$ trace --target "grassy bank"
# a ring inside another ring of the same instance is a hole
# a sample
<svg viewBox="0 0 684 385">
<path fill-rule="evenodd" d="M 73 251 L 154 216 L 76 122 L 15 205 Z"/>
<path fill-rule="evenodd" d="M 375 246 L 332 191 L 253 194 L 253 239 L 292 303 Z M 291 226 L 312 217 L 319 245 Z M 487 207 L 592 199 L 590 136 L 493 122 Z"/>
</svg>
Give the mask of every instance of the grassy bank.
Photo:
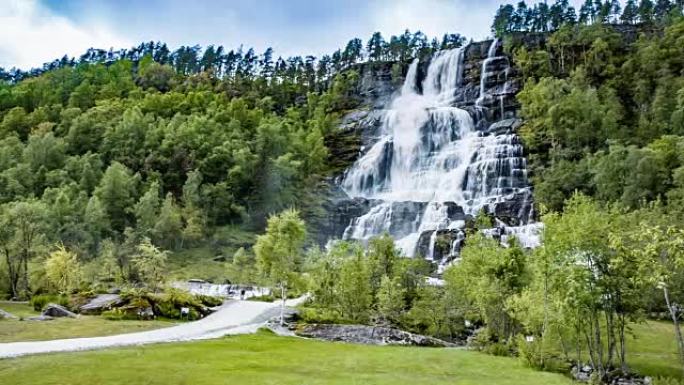
<svg viewBox="0 0 684 385">
<path fill-rule="evenodd" d="M 332 343 L 274 336 L 265 332 L 255 335 L 246 335 L 199 342 L 167 344 L 117 349 L 102 351 L 36 356 L 0 361 L 0 379 L 2 383 L 19 385 L 60 384 L 162 384 L 166 385 L 181 384 L 377 384 L 468 384 L 509 385 L 518 384 L 539 385 L 571 384 L 570 380 L 556 374 L 537 372 L 524 367 L 515 359 L 491 356 L 462 350 L 401 347 L 382 347 Z"/>
<path fill-rule="evenodd" d="M 673 324 L 669 322 L 649 321 L 649 322 L 631 325 L 632 336 L 628 337 L 627 350 L 628 363 L 632 369 L 642 374 L 652 376 L 663 376 L 681 378 L 681 368 L 679 362 L 677 348 L 677 343 L 675 337 Z"/>
<path fill-rule="evenodd" d="M 77 319 L 65 318 L 58 318 L 51 321 L 36 321 L 0 320 L 0 343 L 7 342 L 46 340 L 68 338 L 103 336 L 148 330 L 175 325 L 170 321 L 111 321 L 99 316 L 82 316 Z M 25 318 L 38 315 L 27 303 L 0 302 L 0 308 L 17 316 Z"/>
</svg>

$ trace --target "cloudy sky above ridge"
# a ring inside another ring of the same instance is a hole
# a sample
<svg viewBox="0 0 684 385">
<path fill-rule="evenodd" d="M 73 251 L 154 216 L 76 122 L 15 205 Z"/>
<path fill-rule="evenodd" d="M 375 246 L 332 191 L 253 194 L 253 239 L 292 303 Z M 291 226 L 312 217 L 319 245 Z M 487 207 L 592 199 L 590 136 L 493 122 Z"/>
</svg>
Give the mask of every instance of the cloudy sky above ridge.
<svg viewBox="0 0 684 385">
<path fill-rule="evenodd" d="M 412 31 L 421 30 L 429 36 L 440 36 L 447 32 L 460 34 L 476 40 L 488 37 L 492 18 L 501 1 L 487 0 L 199 0 L 0 0 L 0 67 L 27 69 L 66 55 L 78 56 L 90 47 L 105 48 L 127 48 L 143 41 L 164 41 L 173 49 L 181 45 L 222 45 L 228 49 L 235 48 L 242 44 L 247 47 L 253 47 L 259 52 L 270 46 L 281 56 L 331 53 L 354 37 L 360 37 L 365 41 L 376 30 L 387 36 L 400 33 L 407 28 Z"/>
</svg>

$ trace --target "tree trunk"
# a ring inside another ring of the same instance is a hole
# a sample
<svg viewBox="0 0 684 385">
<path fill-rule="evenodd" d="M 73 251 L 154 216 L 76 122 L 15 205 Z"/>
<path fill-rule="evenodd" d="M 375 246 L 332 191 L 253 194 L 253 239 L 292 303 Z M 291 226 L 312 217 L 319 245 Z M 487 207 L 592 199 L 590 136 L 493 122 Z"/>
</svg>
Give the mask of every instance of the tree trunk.
<svg viewBox="0 0 684 385">
<path fill-rule="evenodd" d="M 614 330 L 614 315 L 611 311 L 605 313 L 606 321 L 606 335 L 608 347 L 608 351 L 607 364 L 608 368 L 613 367 L 613 362 L 615 354 L 616 344 L 616 340 Z"/>
<path fill-rule="evenodd" d="M 281 284 L 281 298 L 280 317 L 280 325 L 283 326 L 284 324 L 284 318 L 285 298 L 285 285 L 283 284 Z"/>
<path fill-rule="evenodd" d="M 677 339 L 680 362 L 682 368 L 682 374 L 684 377 L 684 342 L 680 328 L 678 318 L 677 311 L 671 303 L 669 296 L 669 292 L 667 286 L 664 286 L 663 289 L 664 296 L 666 303 L 666 305 L 670 313 L 674 326 L 675 330 L 675 334 Z"/>
<path fill-rule="evenodd" d="M 602 380 L 605 374 L 604 361 L 604 353 L 603 349 L 601 331 L 600 319 L 600 315 L 598 314 L 593 316 L 594 323 L 595 343 L 595 350 L 597 354 L 597 359 L 598 367 L 596 368 L 599 372 L 600 377 Z"/>
<path fill-rule="evenodd" d="M 24 250 L 22 254 L 22 261 L 20 262 L 22 266 L 23 271 L 22 274 L 22 290 L 21 294 L 23 298 L 23 296 L 28 296 L 29 294 L 29 290 L 28 267 L 28 250 Z"/>
<path fill-rule="evenodd" d="M 548 326 L 548 278 L 545 271 L 544 280 L 544 300 L 543 304 L 544 308 L 544 317 L 542 329 L 541 340 L 541 349 L 540 353 L 541 359 L 541 367 L 544 368 L 545 360 L 545 350 L 544 352 L 545 344 L 545 339 Z M 562 350 L 565 350 L 564 346 Z"/>
<path fill-rule="evenodd" d="M 628 368 L 626 360 L 626 346 L 625 335 L 626 319 L 624 314 L 621 314 L 619 319 L 620 323 L 620 330 L 619 328 L 620 336 L 620 354 L 621 366 L 623 373 L 628 373 Z"/>
<path fill-rule="evenodd" d="M 12 298 L 18 298 L 19 293 L 18 292 L 18 285 L 19 275 L 16 267 L 12 262 L 12 258 L 11 258 L 9 249 L 5 248 L 4 252 L 6 259 L 6 263 L 8 267 L 8 272 L 10 284 L 11 294 L 12 292 Z"/>
</svg>

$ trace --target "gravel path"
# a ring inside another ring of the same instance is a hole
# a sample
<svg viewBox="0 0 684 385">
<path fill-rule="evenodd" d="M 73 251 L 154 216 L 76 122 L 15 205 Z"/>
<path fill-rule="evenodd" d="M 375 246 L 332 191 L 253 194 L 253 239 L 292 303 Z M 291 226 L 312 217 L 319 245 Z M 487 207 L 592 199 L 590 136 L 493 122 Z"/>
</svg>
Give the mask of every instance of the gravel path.
<svg viewBox="0 0 684 385">
<path fill-rule="evenodd" d="M 226 335 L 253 333 L 267 321 L 272 318 L 279 315 L 279 302 L 270 303 L 264 302 L 240 301 L 230 301 L 221 306 L 219 310 L 200 320 L 171 327 L 142 332 L 100 337 L 78 338 L 44 341 L 0 343 L 0 358 L 13 357 L 32 354 L 98 349 L 110 347 L 137 345 L 166 342 L 196 340 L 216 338 Z M 303 298 L 286 301 L 288 306 L 295 306 L 304 299 Z"/>
</svg>

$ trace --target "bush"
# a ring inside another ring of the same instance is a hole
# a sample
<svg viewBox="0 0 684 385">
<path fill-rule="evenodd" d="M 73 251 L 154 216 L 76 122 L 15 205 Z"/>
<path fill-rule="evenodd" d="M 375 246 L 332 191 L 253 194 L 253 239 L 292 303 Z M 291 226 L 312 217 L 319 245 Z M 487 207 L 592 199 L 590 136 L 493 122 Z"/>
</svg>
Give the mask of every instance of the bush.
<svg viewBox="0 0 684 385">
<path fill-rule="evenodd" d="M 311 308 L 307 307 L 305 308 L 301 308 L 298 316 L 303 322 L 308 323 L 331 324 L 336 324 L 345 323 L 345 321 L 337 311 L 329 309 L 323 308 Z"/>
<path fill-rule="evenodd" d="M 101 316 L 108 320 L 120 321 L 121 320 L 139 320 L 140 318 L 137 313 L 136 309 L 130 308 L 126 309 L 122 308 L 117 308 L 110 310 L 104 311 Z"/>
<path fill-rule="evenodd" d="M 223 299 L 219 297 L 216 297 L 204 295 L 196 295 L 197 299 L 204 305 L 210 307 L 214 307 L 219 306 L 223 304 Z"/>
<path fill-rule="evenodd" d="M 567 361 L 556 355 L 551 353 L 548 348 L 544 351 L 544 355 L 542 358 L 542 343 L 540 338 L 536 338 L 533 342 L 529 342 L 522 336 L 518 336 L 517 347 L 518 355 L 525 365 L 533 369 L 561 373 L 566 373 L 570 371 L 570 365 Z"/>
<path fill-rule="evenodd" d="M 512 344 L 500 342 L 494 342 L 484 347 L 483 351 L 488 354 L 496 356 L 506 356 L 506 357 L 515 355 L 515 350 L 512 345 Z"/>
<path fill-rule="evenodd" d="M 519 356 L 525 365 L 531 368 L 535 369 L 540 370 L 544 369 L 544 366 L 541 353 L 542 347 L 541 340 L 535 338 L 535 340 L 531 342 L 526 341 L 525 337 L 519 335 L 517 343 L 518 348 Z"/>
<path fill-rule="evenodd" d="M 251 301 L 266 302 L 274 302 L 276 298 L 273 296 L 269 294 L 265 295 L 257 296 L 254 296 L 247 299 Z"/>
<path fill-rule="evenodd" d="M 61 296 L 46 294 L 42 294 L 40 295 L 36 295 L 31 298 L 29 303 L 33 308 L 34 310 L 39 312 L 43 310 L 47 304 L 51 303 L 55 303 L 68 308 L 69 306 L 69 298 L 63 295 Z"/>
</svg>

